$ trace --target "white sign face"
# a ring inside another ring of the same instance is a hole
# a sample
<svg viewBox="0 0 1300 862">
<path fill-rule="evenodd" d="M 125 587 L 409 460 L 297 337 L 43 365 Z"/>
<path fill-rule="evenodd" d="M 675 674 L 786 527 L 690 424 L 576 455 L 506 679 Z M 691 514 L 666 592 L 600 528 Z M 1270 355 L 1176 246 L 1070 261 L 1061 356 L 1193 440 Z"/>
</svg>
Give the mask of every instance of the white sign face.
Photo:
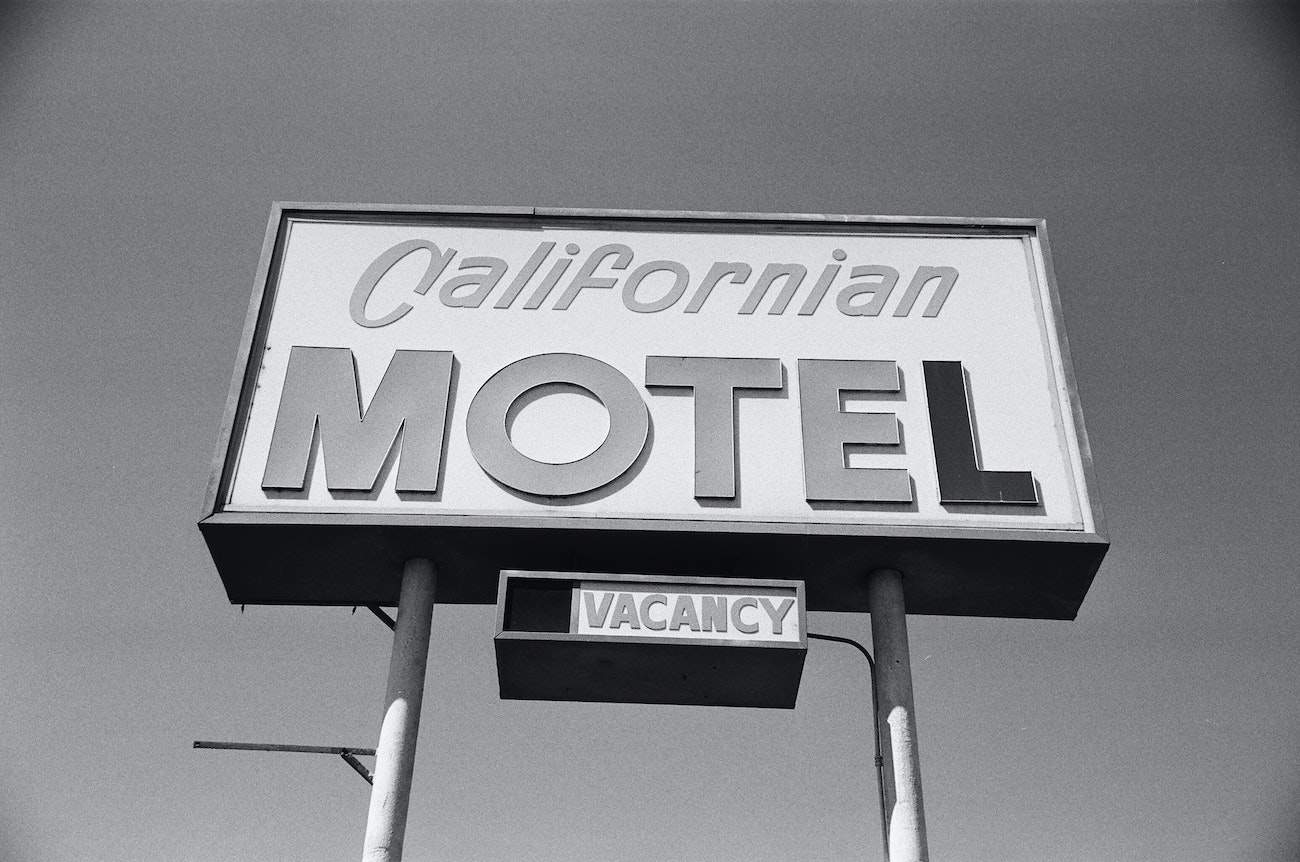
<svg viewBox="0 0 1300 862">
<path fill-rule="evenodd" d="M 285 218 L 268 281 L 216 507 L 227 512 L 453 516 L 501 525 L 514 518 L 591 519 L 719 526 L 764 524 L 781 531 L 852 532 L 857 528 L 1055 531 L 1096 531 L 1085 479 L 1085 446 L 1062 353 L 1039 224 L 1024 221 L 992 227 L 934 223 L 762 222 L 438 215 L 386 218 L 323 212 Z"/>
<path fill-rule="evenodd" d="M 623 638 L 761 643 L 801 643 L 801 615 L 796 588 L 735 587 L 716 585 L 685 587 L 679 584 L 634 584 L 616 583 L 583 583 L 574 588 L 571 633 Z"/>
</svg>

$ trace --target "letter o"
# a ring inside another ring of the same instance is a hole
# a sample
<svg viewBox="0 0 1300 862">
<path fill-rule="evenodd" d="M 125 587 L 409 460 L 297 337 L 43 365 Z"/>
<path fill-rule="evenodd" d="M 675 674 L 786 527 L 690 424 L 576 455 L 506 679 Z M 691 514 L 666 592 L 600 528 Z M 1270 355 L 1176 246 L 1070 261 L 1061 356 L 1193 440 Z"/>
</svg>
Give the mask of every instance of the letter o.
<svg viewBox="0 0 1300 862">
<path fill-rule="evenodd" d="M 645 263 L 635 268 L 629 275 L 622 292 L 622 297 L 625 307 L 635 312 L 644 313 L 657 312 L 670 307 L 678 301 L 685 291 L 689 280 L 689 273 L 683 264 L 670 260 L 658 260 Z M 642 280 L 651 273 L 657 271 L 672 272 L 675 280 L 673 287 L 662 298 L 649 302 L 642 302 L 636 299 L 635 293 Z"/>
<path fill-rule="evenodd" d="M 593 358 L 577 354 L 558 353 L 536 355 L 516 361 L 491 376 L 476 393 L 467 411 L 466 430 L 470 448 L 480 467 L 494 479 L 512 489 L 539 496 L 572 496 L 601 488 L 625 473 L 638 460 L 648 440 L 650 414 L 631 380 L 610 365 Z M 531 390 L 551 383 L 566 383 L 585 389 L 595 397 L 609 413 L 610 425 L 607 437 L 592 453 L 572 462 L 557 464 L 536 461 L 517 451 L 508 435 L 507 416 L 514 402 Z"/>
</svg>

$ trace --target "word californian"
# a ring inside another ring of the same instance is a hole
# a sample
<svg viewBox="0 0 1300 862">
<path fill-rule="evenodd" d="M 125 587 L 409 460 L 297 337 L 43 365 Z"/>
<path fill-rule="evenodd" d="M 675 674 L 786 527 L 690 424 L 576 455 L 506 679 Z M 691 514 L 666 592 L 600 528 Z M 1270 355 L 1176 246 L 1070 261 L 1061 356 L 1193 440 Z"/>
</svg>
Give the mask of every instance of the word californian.
<svg viewBox="0 0 1300 862">
<path fill-rule="evenodd" d="M 837 288 L 833 304 L 841 314 L 853 317 L 876 317 L 884 310 L 901 278 L 896 267 L 875 264 L 848 266 L 847 283 L 840 284 L 847 253 L 837 247 L 799 303 L 795 301 L 810 271 L 803 262 L 773 262 L 764 265 L 754 280 L 755 266 L 743 261 L 716 261 L 699 279 L 680 261 L 665 259 L 645 261 L 633 267 L 636 252 L 624 243 L 603 244 L 590 252 L 572 277 L 565 277 L 582 248 L 569 242 L 534 285 L 534 281 L 555 250 L 556 242 L 542 241 L 496 296 L 491 308 L 511 309 L 526 292 L 521 308 L 538 310 L 563 282 L 551 309 L 566 311 L 583 292 L 620 289 L 623 307 L 635 313 L 657 313 L 681 305 L 683 313 L 699 313 L 719 285 L 747 286 L 754 279 L 736 313 L 754 315 L 772 289 L 777 288 L 766 314 L 784 315 L 792 306 L 801 317 L 815 314 L 833 288 Z M 387 310 L 371 308 L 372 295 L 387 273 L 406 257 L 425 251 L 429 259 L 424 273 L 411 289 L 414 296 L 424 297 L 437 285 L 437 296 L 444 307 L 479 308 L 495 293 L 512 268 L 503 257 L 475 256 L 461 258 L 452 276 L 437 284 L 460 251 L 422 239 L 400 242 L 379 255 L 360 276 L 350 296 L 349 313 L 355 324 L 368 328 L 384 327 L 404 317 L 414 306 L 404 301 Z M 951 266 L 918 266 L 893 309 L 892 317 L 907 317 L 913 312 L 922 291 L 929 283 L 937 282 L 921 316 L 938 317 L 959 275 Z"/>
</svg>

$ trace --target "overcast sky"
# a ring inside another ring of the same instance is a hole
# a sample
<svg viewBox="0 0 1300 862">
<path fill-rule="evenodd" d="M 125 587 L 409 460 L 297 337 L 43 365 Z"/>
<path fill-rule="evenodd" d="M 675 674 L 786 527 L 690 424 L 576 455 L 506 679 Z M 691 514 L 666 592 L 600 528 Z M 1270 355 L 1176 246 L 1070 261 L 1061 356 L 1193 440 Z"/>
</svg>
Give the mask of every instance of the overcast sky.
<svg viewBox="0 0 1300 862">
<path fill-rule="evenodd" d="M 345 860 L 359 857 L 369 788 L 337 758 L 192 751 L 194 738 L 373 746 L 378 730 L 391 635 L 373 617 L 347 609 L 231 607 L 196 527 L 267 215 L 274 200 L 1047 218 L 1065 319 L 1113 546 L 1075 622 L 912 617 L 911 638 L 929 842 L 934 860 L 1294 860 L 1300 857 L 1300 635 L 1296 347 L 1300 250 L 1300 51 L 1294 14 L 1250 3 L 1023 3 L 355 4 L 269 3 L 5 4 L 0 26 L 0 858 L 19 860 Z M 497 699 L 491 606 L 438 606 L 407 844 L 408 860 L 712 858 L 758 860 L 879 858 L 866 670 L 859 656 L 838 644 L 812 643 L 794 711 L 508 702 Z M 870 641 L 867 616 L 812 613 L 812 629 Z"/>
</svg>

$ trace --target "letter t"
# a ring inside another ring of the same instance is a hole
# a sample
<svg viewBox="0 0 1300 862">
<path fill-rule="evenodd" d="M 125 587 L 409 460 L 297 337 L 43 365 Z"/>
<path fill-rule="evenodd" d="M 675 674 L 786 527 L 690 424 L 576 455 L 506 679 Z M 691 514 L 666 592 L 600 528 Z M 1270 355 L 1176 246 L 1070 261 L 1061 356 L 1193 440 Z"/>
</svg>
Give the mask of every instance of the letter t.
<svg viewBox="0 0 1300 862">
<path fill-rule="evenodd" d="M 695 498 L 735 499 L 737 493 L 735 403 L 738 393 L 762 390 L 780 390 L 784 388 L 781 364 L 778 359 L 662 356 L 647 356 L 645 377 L 647 387 L 690 388 L 694 393 Z"/>
</svg>

